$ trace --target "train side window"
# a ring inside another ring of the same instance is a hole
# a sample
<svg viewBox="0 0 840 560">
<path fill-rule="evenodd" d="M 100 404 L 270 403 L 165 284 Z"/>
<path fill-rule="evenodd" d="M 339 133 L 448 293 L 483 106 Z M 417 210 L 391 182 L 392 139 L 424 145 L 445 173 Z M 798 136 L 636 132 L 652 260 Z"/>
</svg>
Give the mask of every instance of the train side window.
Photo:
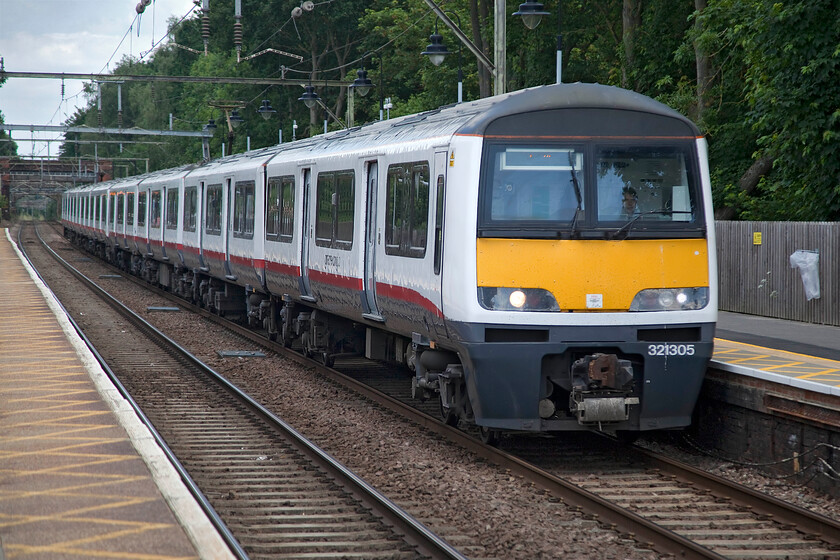
<svg viewBox="0 0 840 560">
<path fill-rule="evenodd" d="M 316 207 L 316 245 L 347 250 L 352 249 L 355 215 L 355 173 L 351 170 L 319 173 L 317 180 Z"/>
<path fill-rule="evenodd" d="M 255 207 L 255 181 L 241 181 L 235 183 L 234 193 L 233 224 L 233 233 L 235 237 L 251 239 L 254 233 Z"/>
<path fill-rule="evenodd" d="M 196 232 L 197 210 L 197 187 L 195 186 L 185 187 L 183 224 L 184 231 L 192 232 Z"/>
<path fill-rule="evenodd" d="M 179 193 L 178 189 L 170 189 L 167 193 L 166 224 L 166 228 L 172 230 L 177 229 L 178 219 L 178 199 Z"/>
<path fill-rule="evenodd" d="M 146 192 L 138 192 L 138 202 L 137 223 L 138 227 L 145 227 L 146 223 L 147 205 L 147 196 Z"/>
<path fill-rule="evenodd" d="M 442 256 L 442 247 L 443 227 L 445 192 L 445 181 L 442 174 L 437 177 L 436 203 L 436 207 L 434 249 L 434 274 L 439 275 L 441 270 Z"/>
<path fill-rule="evenodd" d="M 162 201 L 161 199 L 162 195 L 160 190 L 151 191 L 150 224 L 151 228 L 161 228 Z"/>
<path fill-rule="evenodd" d="M 205 233 L 212 235 L 221 235 L 222 193 L 222 184 L 208 185 L 205 206 Z"/>
<path fill-rule="evenodd" d="M 428 162 L 414 162 L 389 165 L 387 179 L 386 208 L 385 248 L 386 254 L 419 258 L 425 257 L 427 239 L 428 225 L 430 174 Z"/>
<path fill-rule="evenodd" d="M 291 243 L 294 229 L 294 176 L 284 176 L 282 177 L 270 177 L 268 183 L 268 194 L 266 198 L 266 239 Z"/>
<path fill-rule="evenodd" d="M 126 196 L 126 224 L 133 226 L 134 224 L 134 218 L 135 214 L 134 205 L 134 193 L 128 193 Z"/>
<path fill-rule="evenodd" d="M 121 193 L 117 195 L 116 216 L 115 221 L 116 225 L 124 225 L 124 213 L 125 195 Z"/>
</svg>

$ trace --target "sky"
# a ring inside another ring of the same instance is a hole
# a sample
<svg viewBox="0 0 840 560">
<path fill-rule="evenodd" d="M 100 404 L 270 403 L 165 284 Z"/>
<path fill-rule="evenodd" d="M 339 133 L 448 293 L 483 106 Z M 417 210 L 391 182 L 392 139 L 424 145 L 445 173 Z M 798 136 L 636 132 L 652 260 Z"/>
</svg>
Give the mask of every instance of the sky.
<svg viewBox="0 0 840 560">
<path fill-rule="evenodd" d="M 137 58 L 165 35 L 167 20 L 173 17 L 181 18 L 194 7 L 192 0 L 153 0 L 137 21 L 135 8 L 139 0 L 0 0 L 0 52 L 6 72 L 109 73 L 126 54 Z M 82 90 L 84 81 L 65 80 L 64 99 L 60 79 L 9 78 L 0 88 L 0 108 L 6 124 L 27 125 L 61 125 L 80 107 L 88 106 Z M 18 155 L 41 157 L 57 155 L 60 144 L 37 141 L 62 136 L 54 132 L 34 132 L 36 143 L 32 143 L 33 133 L 14 130 L 12 137 L 18 145 Z"/>
</svg>

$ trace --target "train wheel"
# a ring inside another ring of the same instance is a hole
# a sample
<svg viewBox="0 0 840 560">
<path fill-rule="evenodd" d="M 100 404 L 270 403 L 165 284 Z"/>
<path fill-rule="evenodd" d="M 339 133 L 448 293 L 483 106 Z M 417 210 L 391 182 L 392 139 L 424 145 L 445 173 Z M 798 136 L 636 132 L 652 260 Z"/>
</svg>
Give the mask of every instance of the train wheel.
<svg viewBox="0 0 840 560">
<path fill-rule="evenodd" d="M 499 445 L 501 438 L 501 431 L 482 426 L 479 426 L 479 433 L 481 441 L 487 445 L 495 447 Z"/>
<path fill-rule="evenodd" d="M 290 325 L 285 321 L 283 321 L 281 327 L 281 337 L 283 345 L 288 348 L 292 346 L 293 338 L 293 334 Z"/>
<path fill-rule="evenodd" d="M 304 332 L 301 336 L 301 341 L 304 355 L 308 358 L 312 358 L 314 354 L 313 352 L 313 348 L 311 348 L 309 343 L 310 337 L 309 332 Z"/>
<path fill-rule="evenodd" d="M 326 352 L 322 352 L 321 355 L 321 360 L 326 367 L 333 367 L 335 361 L 335 357 Z"/>
<path fill-rule="evenodd" d="M 439 398 L 439 410 L 442 421 L 446 424 L 453 427 L 457 427 L 459 420 L 458 414 L 453 411 L 451 407 L 448 408 L 444 407 L 442 398 Z"/>
</svg>

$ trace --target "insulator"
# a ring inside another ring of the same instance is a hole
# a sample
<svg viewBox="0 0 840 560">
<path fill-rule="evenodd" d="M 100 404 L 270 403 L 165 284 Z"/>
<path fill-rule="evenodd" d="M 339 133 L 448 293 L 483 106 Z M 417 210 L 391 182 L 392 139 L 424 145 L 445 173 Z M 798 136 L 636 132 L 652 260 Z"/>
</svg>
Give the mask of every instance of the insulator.
<svg viewBox="0 0 840 560">
<path fill-rule="evenodd" d="M 138 14 L 142 14 L 145 10 L 145 6 L 142 1 L 137 4 L 135 9 Z"/>
<path fill-rule="evenodd" d="M 205 14 L 202 17 L 201 33 L 202 37 L 205 41 L 209 39 L 210 33 L 210 20 L 209 16 Z"/>
<path fill-rule="evenodd" d="M 242 30 L 242 24 L 237 21 L 234 25 L 234 43 L 238 46 L 242 44 L 243 31 Z"/>
<path fill-rule="evenodd" d="M 314 7 L 314 3 L 310 0 L 305 0 L 301 5 L 302 9 L 307 12 L 309 12 L 313 11 Z"/>
<path fill-rule="evenodd" d="M 298 7 L 296 7 L 292 9 L 291 13 L 291 17 L 296 19 L 300 17 L 301 16 L 303 12 L 302 8 Z"/>
</svg>

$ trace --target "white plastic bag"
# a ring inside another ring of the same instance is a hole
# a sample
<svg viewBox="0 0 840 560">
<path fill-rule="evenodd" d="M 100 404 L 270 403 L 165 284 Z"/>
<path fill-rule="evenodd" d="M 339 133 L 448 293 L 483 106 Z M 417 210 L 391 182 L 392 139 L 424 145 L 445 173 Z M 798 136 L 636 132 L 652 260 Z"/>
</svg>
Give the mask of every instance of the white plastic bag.
<svg viewBox="0 0 840 560">
<path fill-rule="evenodd" d="M 807 300 L 820 299 L 819 268 L 819 253 L 814 251 L 796 250 L 790 257 L 790 262 L 791 268 L 798 268 L 801 276 Z"/>
</svg>

